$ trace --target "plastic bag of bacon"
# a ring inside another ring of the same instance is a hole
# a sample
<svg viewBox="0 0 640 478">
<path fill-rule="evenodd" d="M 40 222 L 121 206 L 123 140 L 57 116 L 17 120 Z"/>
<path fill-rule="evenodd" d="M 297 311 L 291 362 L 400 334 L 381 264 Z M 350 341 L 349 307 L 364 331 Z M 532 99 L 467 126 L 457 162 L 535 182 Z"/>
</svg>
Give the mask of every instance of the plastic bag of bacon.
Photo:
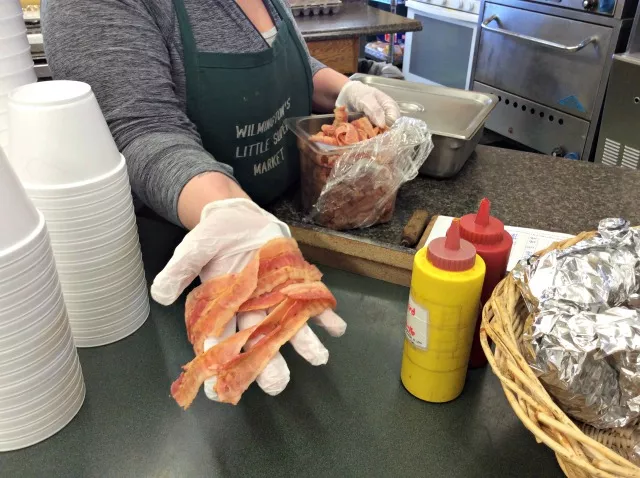
<svg viewBox="0 0 640 478">
<path fill-rule="evenodd" d="M 433 148 L 431 135 L 425 122 L 402 116 L 390 129 L 375 128 L 365 116 L 348 117 L 344 108 L 336 108 L 333 122 L 322 125 L 320 130 L 306 139 L 299 137 L 298 143 L 301 157 L 301 183 L 303 207 L 314 223 L 336 230 L 343 230 L 368 227 L 389 221 L 393 215 L 397 193 L 401 185 L 415 178 Z"/>
</svg>

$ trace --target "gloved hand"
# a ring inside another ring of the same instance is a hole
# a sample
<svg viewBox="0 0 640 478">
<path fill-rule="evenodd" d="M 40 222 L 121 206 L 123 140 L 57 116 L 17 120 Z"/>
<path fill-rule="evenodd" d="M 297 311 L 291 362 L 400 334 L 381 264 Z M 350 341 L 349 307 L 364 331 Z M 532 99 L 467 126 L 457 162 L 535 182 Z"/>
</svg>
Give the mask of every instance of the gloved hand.
<svg viewBox="0 0 640 478">
<path fill-rule="evenodd" d="M 390 97 L 381 91 L 377 89 L 357 81 L 348 81 L 339 93 L 335 106 L 346 106 L 348 111 L 355 112 L 361 112 L 365 114 L 375 126 L 383 127 L 392 125 L 401 115 L 398 104 Z"/>
<path fill-rule="evenodd" d="M 257 250 L 270 240 L 281 237 L 291 237 L 289 229 L 286 225 L 248 199 L 229 199 L 211 203 L 203 209 L 200 222 L 177 247 L 171 260 L 156 277 L 151 287 L 151 295 L 159 304 L 168 305 L 173 303 L 197 276 L 203 281 L 226 274 L 239 272 L 246 266 Z M 329 353 L 309 326 L 305 325 L 290 341 L 295 350 L 313 365 L 327 364 Z M 258 384 L 267 394 L 276 395 L 283 391 L 289 381 L 290 373 L 284 358 L 278 352 L 257 379 Z M 205 351 L 236 331 L 236 326 L 241 330 L 254 326 L 265 318 L 268 311 L 262 310 L 238 314 L 229 324 L 221 337 L 209 337 L 205 342 Z M 346 323 L 330 309 L 312 320 L 327 330 L 330 335 L 338 337 L 346 331 Z M 212 400 L 218 399 L 214 391 L 215 378 L 205 382 L 205 394 Z"/>
</svg>

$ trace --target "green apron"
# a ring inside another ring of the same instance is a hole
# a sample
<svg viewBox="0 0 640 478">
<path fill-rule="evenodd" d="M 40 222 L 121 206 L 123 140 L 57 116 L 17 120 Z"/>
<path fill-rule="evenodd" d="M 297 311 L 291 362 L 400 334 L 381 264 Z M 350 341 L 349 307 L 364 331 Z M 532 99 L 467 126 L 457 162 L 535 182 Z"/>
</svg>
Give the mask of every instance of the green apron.
<svg viewBox="0 0 640 478">
<path fill-rule="evenodd" d="M 187 114 L 198 130 L 205 149 L 218 160 L 233 167 L 234 175 L 246 192 L 259 204 L 269 204 L 299 179 L 299 159 L 294 135 L 287 131 L 284 121 L 287 117 L 304 116 L 311 114 L 312 77 L 308 56 L 303 44 L 299 40 L 289 16 L 279 0 L 274 0 L 273 4 L 282 20 L 278 26 L 277 36 L 271 48 L 255 53 L 236 54 L 203 52 L 198 51 L 189 19 L 183 0 L 174 0 L 183 46 L 187 93 Z"/>
</svg>

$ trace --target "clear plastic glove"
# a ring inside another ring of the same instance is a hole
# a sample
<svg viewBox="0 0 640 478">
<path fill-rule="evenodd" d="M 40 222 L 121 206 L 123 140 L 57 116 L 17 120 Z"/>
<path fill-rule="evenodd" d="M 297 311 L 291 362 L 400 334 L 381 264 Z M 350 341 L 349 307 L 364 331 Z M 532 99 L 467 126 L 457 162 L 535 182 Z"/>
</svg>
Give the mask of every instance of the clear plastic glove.
<svg viewBox="0 0 640 478">
<path fill-rule="evenodd" d="M 212 278 L 241 271 L 255 254 L 267 242 L 278 237 L 291 237 L 289 227 L 248 199 L 229 199 L 209 204 L 203 209 L 200 222 L 177 247 L 171 260 L 156 277 L 151 287 L 151 295 L 159 304 L 168 305 L 174 302 L 198 275 L 203 282 Z M 290 341 L 295 350 L 313 365 L 327 364 L 329 353 L 309 326 L 305 325 Z M 271 395 L 276 395 L 283 391 L 289 381 L 290 372 L 284 359 L 279 352 L 269 363 L 256 380 L 262 390 Z M 225 338 L 235 333 L 236 327 L 241 330 L 251 327 L 264 319 L 269 311 L 255 311 L 240 314 L 230 322 L 221 337 L 209 337 L 205 342 L 205 351 Z M 340 336 L 346 331 L 346 323 L 330 309 L 312 320 L 328 331 L 331 336 Z M 205 381 L 205 393 L 209 399 L 217 400 L 214 388 L 215 382 L 215 378 Z"/>
<path fill-rule="evenodd" d="M 346 106 L 349 111 L 354 112 L 361 112 L 365 114 L 375 126 L 383 127 L 392 125 L 401 115 L 398 104 L 389 96 L 377 89 L 357 81 L 348 81 L 340 92 L 336 102 L 336 106 Z"/>
</svg>

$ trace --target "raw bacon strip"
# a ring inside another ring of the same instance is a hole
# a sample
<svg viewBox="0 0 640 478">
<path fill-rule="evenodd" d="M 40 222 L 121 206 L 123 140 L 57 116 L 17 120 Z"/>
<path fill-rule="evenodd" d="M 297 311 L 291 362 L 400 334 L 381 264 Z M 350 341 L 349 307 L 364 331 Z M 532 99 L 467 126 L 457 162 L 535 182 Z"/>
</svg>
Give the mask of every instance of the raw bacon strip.
<svg viewBox="0 0 640 478">
<path fill-rule="evenodd" d="M 295 240 L 291 238 L 274 239 L 265 244 L 259 251 L 260 256 L 259 273 L 263 273 L 268 270 L 286 265 L 300 264 L 305 262 Z"/>
<path fill-rule="evenodd" d="M 359 136 L 357 130 L 355 126 L 349 123 L 344 123 L 336 128 L 336 138 L 339 145 L 350 145 L 360 142 Z"/>
<path fill-rule="evenodd" d="M 332 125 L 322 125 L 321 128 L 322 133 L 327 136 L 331 136 L 330 137 L 335 135 L 335 131 L 336 127 Z"/>
<path fill-rule="evenodd" d="M 362 130 L 366 133 L 367 139 L 372 138 L 376 136 L 373 126 L 367 117 L 363 117 L 353 121 L 351 124 L 357 128 L 357 129 Z"/>
<path fill-rule="evenodd" d="M 228 288 L 214 300 L 209 301 L 201 316 L 193 325 L 188 333 L 190 339 L 194 347 L 196 354 L 202 353 L 204 346 L 204 342 L 207 337 L 219 337 L 224 330 L 227 324 L 233 317 L 240 306 L 247 301 L 254 291 L 258 283 L 259 254 L 257 254 L 239 275 L 238 274 L 232 286 Z"/>
<path fill-rule="evenodd" d="M 270 241 L 263 246 L 254 260 L 257 264 L 258 270 L 253 262 L 240 273 L 220 277 L 208 281 L 192 291 L 187 300 L 185 317 L 189 339 L 196 348 L 196 352 L 201 349 L 204 339 L 209 336 L 219 336 L 240 305 L 247 300 L 246 293 L 251 287 L 252 296 L 256 297 L 261 294 L 252 295 L 257 283 L 256 277 L 286 266 L 295 266 L 301 268 L 309 265 L 303 259 L 296 241 L 290 238 L 278 238 Z M 281 279 L 261 287 L 264 292 L 270 292 L 276 286 L 286 281 Z M 266 276 L 268 280 L 274 276 Z"/>
<path fill-rule="evenodd" d="M 262 370 L 283 344 L 291 338 L 306 322 L 308 318 L 336 305 L 335 299 L 326 286 L 319 282 L 312 284 L 294 284 L 283 289 L 283 294 L 293 296 L 297 299 L 289 297 L 277 307 L 260 324 L 231 336 L 197 357 L 184 367 L 184 371 L 172 385 L 171 390 L 172 395 L 179 405 L 186 409 L 196 397 L 200 387 L 208 378 L 218 375 L 218 379 L 223 381 L 223 386 L 215 386 L 221 399 L 224 395 L 229 403 L 237 403 L 241 395 Z M 240 353 L 243 347 L 252 339 L 264 335 L 248 352 Z M 261 367 L 257 372 L 246 368 Z M 249 357 L 241 361 L 236 360 L 244 355 Z"/>
<path fill-rule="evenodd" d="M 287 298 L 300 301 L 325 300 L 330 300 L 332 310 L 336 305 L 336 301 L 333 295 L 323 283 L 319 282 L 313 282 L 311 283 L 298 283 L 289 285 L 282 289 L 282 294 L 286 296 Z"/>
<path fill-rule="evenodd" d="M 290 305 L 277 307 L 262 323 L 253 327 L 240 331 L 214 346 L 206 352 L 199 355 L 193 360 L 184 366 L 181 374 L 171 386 L 171 393 L 176 402 L 186 410 L 192 402 L 205 380 L 216 375 L 221 365 L 229 361 L 238 355 L 249 340 L 257 336 L 269 334 L 284 318 Z"/>
<path fill-rule="evenodd" d="M 311 136 L 310 135 L 310 140 L 313 141 L 318 142 L 322 142 L 326 136 L 323 132 L 319 132 L 315 134 Z"/>
<path fill-rule="evenodd" d="M 321 131 L 311 136 L 309 140 L 335 146 L 343 146 L 352 145 L 373 138 L 382 133 L 386 132 L 387 128 L 382 128 L 374 127 L 367 117 L 363 117 L 350 122 L 348 120 L 348 113 L 345 107 L 338 107 L 334 109 L 334 120 L 332 125 L 321 125 Z"/>
<path fill-rule="evenodd" d="M 311 282 L 321 281 L 322 275 L 318 269 L 305 261 L 294 239 L 288 239 L 289 243 L 278 242 L 271 246 L 269 242 L 260 252 L 260 265 L 258 275 L 258 284 L 250 299 L 255 299 L 269 293 L 291 284 L 304 281 Z"/>
<path fill-rule="evenodd" d="M 313 265 L 307 264 L 302 267 L 290 266 L 286 266 L 264 274 L 259 279 L 254 294 L 257 297 L 272 291 L 278 286 L 288 281 L 293 280 L 299 282 L 314 282 L 319 281 L 322 277 L 322 273 Z"/>
<path fill-rule="evenodd" d="M 341 107 L 336 107 L 334 110 L 334 119 L 333 126 L 336 127 L 344 123 L 348 123 L 348 113 L 345 106 L 339 106 Z"/>
<path fill-rule="evenodd" d="M 191 327 L 201 315 L 204 309 L 210 300 L 213 300 L 227 289 L 232 286 L 237 279 L 237 274 L 231 274 L 209 280 L 192 290 L 187 297 L 185 307 L 185 320 L 187 328 Z"/>
<path fill-rule="evenodd" d="M 296 280 L 290 280 L 276 287 L 275 287 L 273 291 L 254 298 L 251 298 L 241 306 L 238 312 L 247 312 L 257 310 L 267 310 L 272 308 L 281 303 L 286 297 L 285 295 L 281 293 L 281 290 L 288 286 L 300 282 Z"/>
<path fill-rule="evenodd" d="M 274 307 L 282 302 L 286 297 L 278 291 L 274 291 L 253 299 L 250 299 L 242 305 L 238 311 L 239 313 L 260 310 L 266 310 Z"/>
<path fill-rule="evenodd" d="M 261 258 L 259 268 L 259 275 L 263 275 L 277 269 L 288 266 L 298 267 L 298 268 L 306 266 L 308 264 L 304 259 L 299 251 L 295 251 L 291 252 L 286 252 L 280 255 L 266 259 Z"/>
<path fill-rule="evenodd" d="M 296 252 L 300 253 L 300 250 L 295 239 L 289 238 L 278 238 L 276 239 L 272 239 L 260 248 L 260 261 L 267 261 L 286 253 Z"/>
<path fill-rule="evenodd" d="M 253 310 L 266 310 L 271 309 L 282 302 L 287 297 L 280 291 L 285 288 L 300 281 L 290 280 L 276 287 L 270 292 L 263 294 L 259 297 L 253 297 L 240 306 L 239 312 L 250 312 Z"/>
<path fill-rule="evenodd" d="M 334 146 L 338 146 L 338 140 L 334 137 L 325 135 L 321 133 L 317 133 L 319 134 L 314 135 L 309 138 L 312 141 L 329 145 Z"/>
<path fill-rule="evenodd" d="M 296 300 L 293 307 L 288 310 L 286 317 L 274 331 L 264 337 L 248 351 L 240 354 L 230 361 L 221 366 L 218 371 L 218 379 L 215 387 L 219 400 L 226 403 L 237 404 L 244 392 L 265 368 L 268 363 L 279 350 L 281 346 L 287 342 L 305 325 L 309 318 L 335 306 L 335 299 L 331 298 L 306 301 Z"/>
</svg>

